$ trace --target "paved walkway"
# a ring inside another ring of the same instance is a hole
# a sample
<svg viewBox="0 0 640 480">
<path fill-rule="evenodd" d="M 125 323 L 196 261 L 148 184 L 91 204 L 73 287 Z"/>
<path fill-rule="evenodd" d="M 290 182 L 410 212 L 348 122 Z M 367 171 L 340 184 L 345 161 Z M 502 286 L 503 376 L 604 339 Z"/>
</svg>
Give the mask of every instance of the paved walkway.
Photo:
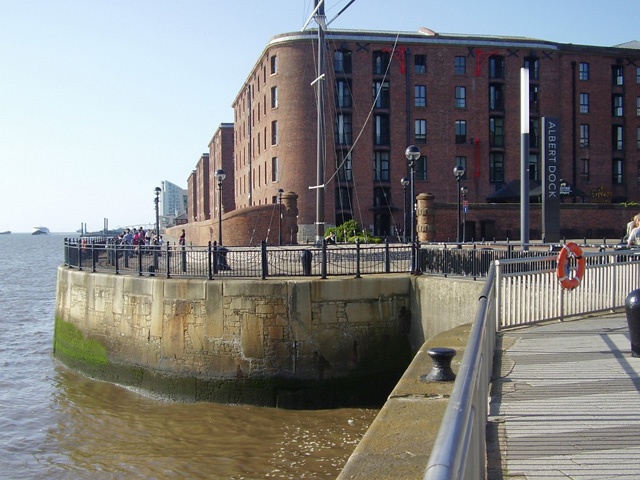
<svg viewBox="0 0 640 480">
<path fill-rule="evenodd" d="M 488 434 L 493 440 L 488 443 L 490 480 L 510 479 L 578 480 L 595 479 L 640 479 L 640 358 L 631 357 L 629 335 L 625 314 L 619 314 L 553 323 L 506 331 L 501 337 L 503 354 L 496 366 L 501 378 L 494 381 Z"/>
</svg>

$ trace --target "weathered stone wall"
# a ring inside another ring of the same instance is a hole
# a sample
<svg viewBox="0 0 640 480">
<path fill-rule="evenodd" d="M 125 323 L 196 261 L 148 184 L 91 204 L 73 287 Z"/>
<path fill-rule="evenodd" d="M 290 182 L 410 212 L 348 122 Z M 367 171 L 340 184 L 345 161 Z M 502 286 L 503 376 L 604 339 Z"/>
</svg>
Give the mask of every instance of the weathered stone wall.
<svg viewBox="0 0 640 480">
<path fill-rule="evenodd" d="M 68 365 L 98 378 L 157 391 L 178 399 L 256 403 L 305 405 L 309 396 L 317 395 L 317 388 L 330 389 L 334 379 L 356 386 L 377 377 L 383 400 L 411 358 L 406 334 L 410 325 L 409 312 L 411 281 L 409 276 L 371 277 L 358 279 L 238 280 L 168 279 L 82 272 L 59 267 L 54 354 Z M 348 400 L 350 393 L 333 388 L 334 401 Z"/>
</svg>

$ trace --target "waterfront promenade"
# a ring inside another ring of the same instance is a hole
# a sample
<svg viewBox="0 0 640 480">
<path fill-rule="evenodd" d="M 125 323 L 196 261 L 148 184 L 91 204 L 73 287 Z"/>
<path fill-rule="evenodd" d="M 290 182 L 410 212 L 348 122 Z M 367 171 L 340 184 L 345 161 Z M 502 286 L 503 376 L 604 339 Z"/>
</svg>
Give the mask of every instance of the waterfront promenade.
<svg viewBox="0 0 640 480">
<path fill-rule="evenodd" d="M 562 322 L 555 321 L 523 328 L 508 330 L 500 334 L 497 348 L 502 350 L 496 361 L 488 428 L 489 480 L 542 479 L 548 480 L 635 479 L 640 478 L 640 358 L 631 357 L 629 334 L 624 310 L 614 314 L 588 317 Z"/>
</svg>

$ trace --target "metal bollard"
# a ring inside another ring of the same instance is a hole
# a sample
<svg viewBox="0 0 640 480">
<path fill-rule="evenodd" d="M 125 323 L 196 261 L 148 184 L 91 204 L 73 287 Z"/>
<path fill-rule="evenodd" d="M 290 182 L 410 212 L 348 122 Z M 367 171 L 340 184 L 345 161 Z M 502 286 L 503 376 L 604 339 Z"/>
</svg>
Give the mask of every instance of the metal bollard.
<svg viewBox="0 0 640 480">
<path fill-rule="evenodd" d="M 421 377 L 421 381 L 440 382 L 455 380 L 456 376 L 451 367 L 452 358 L 457 354 L 456 350 L 451 348 L 432 348 L 427 351 L 433 362 L 433 367 L 430 373 Z"/>
<path fill-rule="evenodd" d="M 640 289 L 636 289 L 629 293 L 625 301 L 625 311 L 629 330 L 631 345 L 631 353 L 633 357 L 640 357 Z"/>
</svg>

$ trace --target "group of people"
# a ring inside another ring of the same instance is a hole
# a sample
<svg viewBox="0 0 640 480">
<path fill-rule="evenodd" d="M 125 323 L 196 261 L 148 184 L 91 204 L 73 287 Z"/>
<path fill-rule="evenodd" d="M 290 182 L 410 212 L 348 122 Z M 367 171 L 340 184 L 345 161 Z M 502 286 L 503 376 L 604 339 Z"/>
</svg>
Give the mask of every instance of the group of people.
<svg viewBox="0 0 640 480">
<path fill-rule="evenodd" d="M 154 231 L 145 231 L 141 226 L 139 229 L 133 228 L 133 230 L 127 228 L 118 236 L 117 243 L 121 245 L 131 245 L 135 246 L 152 245 L 162 245 L 163 243 L 162 235 L 156 235 Z"/>
<path fill-rule="evenodd" d="M 627 245 L 630 246 L 636 245 L 640 245 L 640 214 L 636 214 L 633 218 L 627 225 L 626 237 Z"/>
</svg>

